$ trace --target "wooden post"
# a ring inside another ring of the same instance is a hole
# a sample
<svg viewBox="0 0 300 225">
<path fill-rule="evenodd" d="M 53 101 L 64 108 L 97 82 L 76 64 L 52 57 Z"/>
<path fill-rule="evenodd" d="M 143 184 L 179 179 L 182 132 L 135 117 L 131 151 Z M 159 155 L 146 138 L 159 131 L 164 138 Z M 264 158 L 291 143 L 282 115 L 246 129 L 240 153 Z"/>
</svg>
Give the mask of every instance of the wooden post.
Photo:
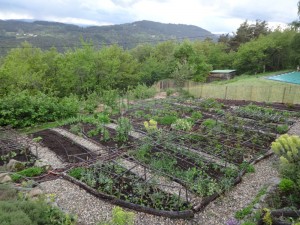
<svg viewBox="0 0 300 225">
<path fill-rule="evenodd" d="M 282 99 L 282 103 L 284 103 L 284 100 L 286 91 L 286 87 L 284 87 L 284 89 Z"/>
</svg>

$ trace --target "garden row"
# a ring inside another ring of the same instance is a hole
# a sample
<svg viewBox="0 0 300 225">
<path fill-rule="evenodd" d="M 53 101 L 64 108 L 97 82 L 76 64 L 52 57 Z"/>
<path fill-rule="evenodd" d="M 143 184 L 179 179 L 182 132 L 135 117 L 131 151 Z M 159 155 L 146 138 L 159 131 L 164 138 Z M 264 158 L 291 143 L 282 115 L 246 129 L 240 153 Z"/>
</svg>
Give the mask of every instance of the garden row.
<svg viewBox="0 0 300 225">
<path fill-rule="evenodd" d="M 38 139 L 63 161 L 71 164 L 64 174 L 65 178 L 79 185 L 95 195 L 119 205 L 157 215 L 185 218 L 193 216 L 194 212 L 202 208 L 221 193 L 228 190 L 241 179 L 241 175 L 247 170 L 251 170 L 250 162 L 255 162 L 258 158 L 268 154 L 270 144 L 275 138 L 276 133 L 286 131 L 293 122 L 295 113 L 250 105 L 239 107 L 228 106 L 213 100 L 186 100 L 169 98 L 165 100 L 144 101 L 129 106 L 127 111 L 117 114 L 111 115 L 112 112 L 103 112 L 94 116 L 79 117 L 65 121 L 59 129 L 44 130 L 34 134 L 35 139 Z M 288 126 L 282 130 L 277 128 Z"/>
</svg>

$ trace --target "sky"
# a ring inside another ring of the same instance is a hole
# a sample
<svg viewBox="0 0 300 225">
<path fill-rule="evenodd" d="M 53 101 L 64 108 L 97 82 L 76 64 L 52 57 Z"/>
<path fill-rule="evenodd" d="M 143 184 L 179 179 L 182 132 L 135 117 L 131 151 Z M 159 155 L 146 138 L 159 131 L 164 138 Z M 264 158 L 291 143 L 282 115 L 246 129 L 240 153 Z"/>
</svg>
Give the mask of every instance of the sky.
<svg viewBox="0 0 300 225">
<path fill-rule="evenodd" d="M 279 25 L 283 27 L 297 18 L 297 4 L 298 0 L 46 0 L 0 0 L 0 19 L 4 20 L 11 19 L 28 19 L 52 21 L 75 24 L 88 25 L 110 25 L 128 23 L 143 20 L 149 20 L 157 22 L 194 25 L 198 26 L 214 33 L 231 33 L 236 31 L 240 24 L 246 20 L 253 22 L 256 20 L 266 20 L 271 28 L 275 28 Z"/>
</svg>

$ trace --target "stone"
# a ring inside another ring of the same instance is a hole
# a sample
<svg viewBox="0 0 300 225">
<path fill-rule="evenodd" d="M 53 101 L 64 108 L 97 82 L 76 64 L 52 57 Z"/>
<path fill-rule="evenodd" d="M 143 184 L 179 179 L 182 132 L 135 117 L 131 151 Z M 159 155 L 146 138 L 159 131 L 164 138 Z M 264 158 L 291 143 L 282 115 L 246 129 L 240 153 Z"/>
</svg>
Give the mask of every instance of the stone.
<svg viewBox="0 0 300 225">
<path fill-rule="evenodd" d="M 0 182 L 1 184 L 5 183 L 12 182 L 12 180 L 10 176 L 9 177 L 8 173 L 1 173 L 0 176 Z"/>
<path fill-rule="evenodd" d="M 35 188 L 33 189 L 28 193 L 28 197 L 32 198 L 35 197 L 39 196 L 45 193 L 39 188 Z"/>
<path fill-rule="evenodd" d="M 6 166 L 7 170 L 12 171 L 20 171 L 24 169 L 25 169 L 25 165 L 21 162 L 14 159 L 13 160 L 12 158 Z"/>
<path fill-rule="evenodd" d="M 261 207 L 262 206 L 258 203 L 257 203 L 252 207 L 255 209 L 260 209 Z"/>
</svg>

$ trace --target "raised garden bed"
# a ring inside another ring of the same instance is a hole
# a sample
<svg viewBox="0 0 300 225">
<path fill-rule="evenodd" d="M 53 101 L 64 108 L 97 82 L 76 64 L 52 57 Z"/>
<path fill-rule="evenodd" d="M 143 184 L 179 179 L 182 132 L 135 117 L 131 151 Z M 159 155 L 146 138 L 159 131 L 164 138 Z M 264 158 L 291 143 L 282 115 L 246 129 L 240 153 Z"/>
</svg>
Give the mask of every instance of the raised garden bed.
<svg viewBox="0 0 300 225">
<path fill-rule="evenodd" d="M 82 146 L 79 145 L 73 142 L 69 139 L 61 135 L 54 131 L 48 129 L 46 130 L 40 131 L 33 134 L 33 137 L 37 138 L 38 137 L 42 137 L 41 144 L 47 147 L 57 155 L 62 161 L 71 163 L 80 162 L 85 162 L 91 160 L 93 160 L 96 156 L 95 154 Z"/>
</svg>

